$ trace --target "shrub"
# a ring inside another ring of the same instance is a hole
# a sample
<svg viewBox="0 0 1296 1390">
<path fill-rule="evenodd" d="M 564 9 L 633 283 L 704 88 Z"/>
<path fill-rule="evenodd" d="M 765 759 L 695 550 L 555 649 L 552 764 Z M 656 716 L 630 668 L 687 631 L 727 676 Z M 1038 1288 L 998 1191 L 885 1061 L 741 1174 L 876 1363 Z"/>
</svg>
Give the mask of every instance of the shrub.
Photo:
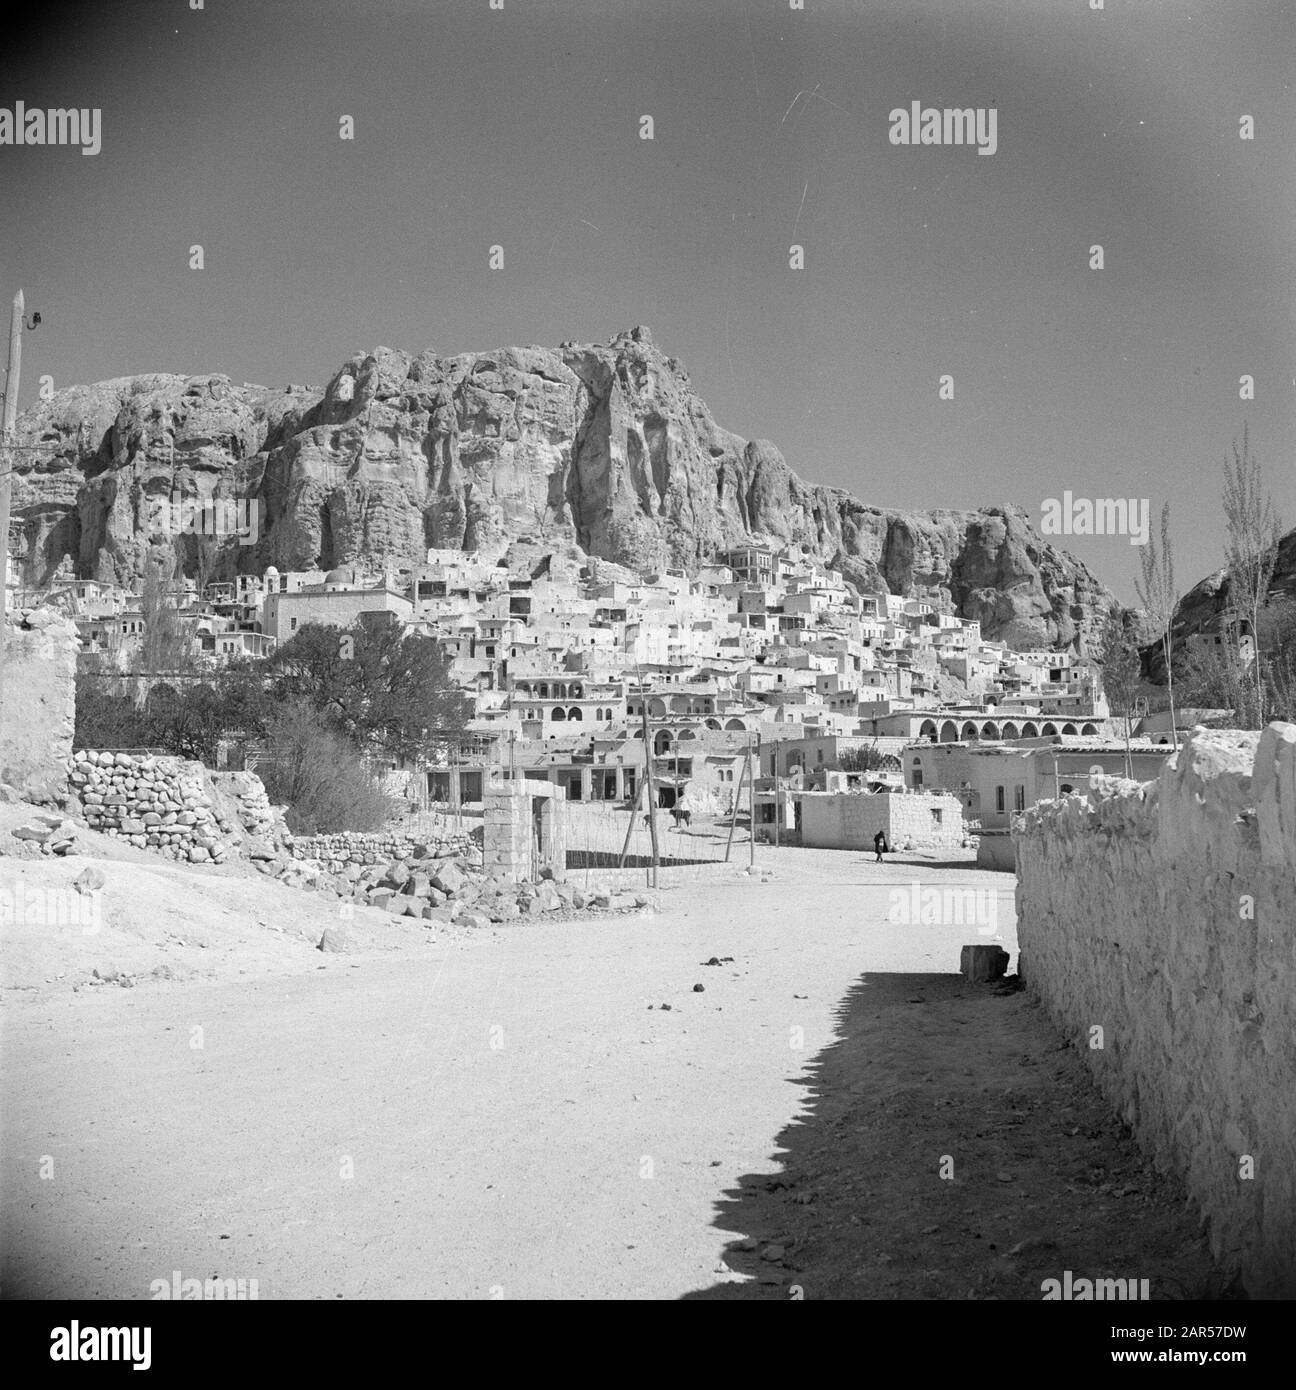
<svg viewBox="0 0 1296 1390">
<path fill-rule="evenodd" d="M 393 813 L 393 805 L 353 744 L 328 726 L 324 716 L 303 699 L 286 705 L 271 721 L 267 733 L 267 757 L 256 767 L 272 802 L 286 805 L 286 821 L 293 834 L 314 834 L 347 831 L 379 831 Z"/>
</svg>

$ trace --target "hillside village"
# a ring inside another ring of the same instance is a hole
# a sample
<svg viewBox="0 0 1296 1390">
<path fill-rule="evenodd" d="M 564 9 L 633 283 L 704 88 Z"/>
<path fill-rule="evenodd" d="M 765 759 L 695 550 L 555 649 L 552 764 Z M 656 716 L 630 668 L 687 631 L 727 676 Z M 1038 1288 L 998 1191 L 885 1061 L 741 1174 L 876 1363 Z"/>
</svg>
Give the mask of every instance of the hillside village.
<svg viewBox="0 0 1296 1390">
<path fill-rule="evenodd" d="M 268 655 L 306 626 L 388 622 L 437 641 L 474 711 L 465 728 L 448 731 L 441 765 L 403 771 L 412 798 L 459 807 L 480 802 L 491 773 L 556 783 L 570 802 L 627 802 L 641 792 L 646 728 L 651 738 L 656 805 L 715 815 L 754 810 L 758 833 L 830 846 L 857 841 L 841 815 L 824 820 L 818 799 L 873 792 L 882 811 L 892 796 L 906 796 L 907 819 L 889 813 L 867 821 L 916 843 L 959 844 L 968 833 L 1006 834 L 1012 817 L 1039 799 L 1078 788 L 1093 770 L 1155 777 L 1173 742 L 1165 719 L 1143 718 L 1127 752 L 1122 720 L 1112 719 L 1095 660 L 1070 651 L 1020 650 L 983 638 L 979 625 L 924 599 L 858 591 L 802 548 L 750 543 L 724 552 L 692 575 L 673 569 L 641 574 L 535 537 L 521 537 L 493 560 L 484 554 L 432 549 L 421 566 L 370 573 L 362 568 L 245 574 L 220 582 L 179 581 L 172 599 L 190 626 L 196 670 Z M 10 607 L 55 606 L 76 621 L 82 663 L 106 671 L 137 672 L 144 625 L 141 595 L 99 581 L 67 579 L 38 592 L 14 588 Z M 806 804 L 815 804 L 814 825 L 803 823 Z M 929 800 L 918 828 L 912 813 Z"/>
</svg>

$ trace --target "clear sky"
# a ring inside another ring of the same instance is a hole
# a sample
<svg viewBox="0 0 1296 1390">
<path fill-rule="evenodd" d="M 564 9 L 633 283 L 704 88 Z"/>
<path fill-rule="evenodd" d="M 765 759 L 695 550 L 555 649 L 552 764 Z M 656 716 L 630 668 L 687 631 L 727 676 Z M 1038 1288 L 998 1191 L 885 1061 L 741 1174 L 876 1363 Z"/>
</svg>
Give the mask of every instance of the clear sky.
<svg viewBox="0 0 1296 1390">
<path fill-rule="evenodd" d="M 294 0 L 102 0 L 76 5 L 44 0 L 25 21 L 12 20 L 0 56 L 0 106 L 101 108 L 102 151 L 0 146 L 0 294 L 22 287 L 45 322 L 24 340 L 23 406 L 47 372 L 57 386 L 147 371 L 225 372 L 238 382 L 322 384 L 348 354 L 381 345 L 449 354 L 510 344 L 598 341 L 639 322 L 683 362 L 720 424 L 742 435 L 773 440 L 804 479 L 846 487 L 871 504 L 915 509 L 1017 502 L 1040 516 L 1045 497 L 1169 498 L 1182 588 L 1222 562 L 1219 464 L 1245 420 L 1287 526 L 1296 525 L 1296 4 L 1280 0 L 1044 0 L 804 0 L 592 0 Z M 925 106 L 996 108 L 998 150 L 891 145 L 888 112 L 916 100 Z M 1138 552 L 1124 537 L 1059 539 L 1131 603 Z M 1238 399 L 1243 374 L 1255 377 L 1255 401 Z M 204 246 L 205 269 L 187 267 L 192 244 Z M 789 269 L 791 244 L 804 246 L 805 269 Z M 954 377 L 954 400 L 937 398 L 942 374 Z M 355 140 L 339 139 L 341 116 L 354 117 Z M 489 269 L 490 245 L 504 247 L 504 269 Z M 1103 245 L 1104 269 L 1088 268 L 1092 244 Z M 1254 117 L 1255 140 L 1239 138 L 1242 116 Z"/>
</svg>

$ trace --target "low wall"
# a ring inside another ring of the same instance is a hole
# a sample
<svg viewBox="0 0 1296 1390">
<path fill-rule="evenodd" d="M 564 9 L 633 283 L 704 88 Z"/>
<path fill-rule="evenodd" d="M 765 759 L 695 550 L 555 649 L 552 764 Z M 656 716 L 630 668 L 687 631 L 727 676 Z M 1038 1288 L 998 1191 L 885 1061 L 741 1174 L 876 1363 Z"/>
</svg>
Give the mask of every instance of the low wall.
<svg viewBox="0 0 1296 1390">
<path fill-rule="evenodd" d="M 222 862 L 231 856 L 275 858 L 285 834 L 280 815 L 271 807 L 260 779 L 252 772 L 210 773 L 202 763 L 171 756 L 84 750 L 76 752 L 67 764 L 69 790 L 78 799 L 88 826 L 141 848 L 152 848 L 166 856 L 191 862 Z"/>
<path fill-rule="evenodd" d="M 893 851 L 905 845 L 926 848 L 959 848 L 964 836 L 962 805 L 956 798 L 940 793 L 911 792 L 907 793 L 804 793 L 801 797 L 801 842 L 805 847 L 873 850 L 873 837 L 881 829 Z"/>
<path fill-rule="evenodd" d="M 426 857 L 446 858 L 458 855 L 476 855 L 475 839 L 468 831 L 444 835 L 414 836 L 401 834 L 348 832 L 294 837 L 290 845 L 291 855 L 297 859 L 314 861 L 336 873 L 349 865 L 368 866 Z"/>
<path fill-rule="evenodd" d="M 81 750 L 72 760 L 69 780 L 81 803 L 88 826 L 142 848 L 153 848 L 166 855 L 194 862 L 223 861 L 228 855 L 224 826 L 218 816 L 202 764 L 174 757 Z"/>
<path fill-rule="evenodd" d="M 1102 777 L 1086 796 L 1042 803 L 1026 812 L 1017 830 L 1017 928 L 1023 975 L 1059 1027 L 1080 1046 L 1101 1088 L 1159 1168 L 1178 1173 L 1207 1221 L 1214 1257 L 1256 1297 L 1296 1296 L 1296 725 L 1272 724 L 1261 734 L 1198 729 L 1154 783 L 1138 784 Z"/>
<path fill-rule="evenodd" d="M 6 625 L 0 686 L 0 781 L 11 786 L 25 799 L 40 803 L 59 801 L 66 794 L 68 759 L 72 752 L 75 722 L 75 675 L 78 640 L 77 627 L 49 608 L 24 615 L 16 625 Z"/>
</svg>

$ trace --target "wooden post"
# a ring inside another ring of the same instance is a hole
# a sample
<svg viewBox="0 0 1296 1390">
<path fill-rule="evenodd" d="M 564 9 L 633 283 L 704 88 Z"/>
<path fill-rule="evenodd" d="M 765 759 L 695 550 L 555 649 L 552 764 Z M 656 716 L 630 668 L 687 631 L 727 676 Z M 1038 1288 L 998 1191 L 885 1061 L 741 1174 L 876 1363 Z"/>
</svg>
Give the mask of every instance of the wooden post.
<svg viewBox="0 0 1296 1390">
<path fill-rule="evenodd" d="M 642 793 L 647 782 L 642 780 L 638 783 L 632 803 L 628 825 L 618 864 L 618 870 L 623 869 L 627 855 Z"/>
<path fill-rule="evenodd" d="M 749 744 L 748 760 L 749 774 L 748 778 L 750 826 L 749 859 L 749 865 L 754 867 L 756 834 L 756 802 L 755 779 L 759 772 L 760 742 L 758 733 L 756 747 L 756 759 L 754 769 L 751 764 L 751 750 Z"/>
<path fill-rule="evenodd" d="M 735 826 L 742 795 L 743 788 L 750 770 L 750 749 L 745 761 L 733 802 L 730 825 L 727 840 L 725 856 L 725 863 L 729 862 Z"/>
<path fill-rule="evenodd" d="M 777 770 L 777 748 L 775 754 L 774 795 L 774 847 L 779 849 L 780 841 L 781 797 L 780 780 Z"/>
<path fill-rule="evenodd" d="M 13 300 L 12 307 L 7 376 L 5 384 L 2 439 L 5 446 L 0 463 L 0 699 L 2 699 L 3 647 L 7 607 L 7 582 L 13 455 L 7 446 L 12 444 L 16 421 L 21 364 L 21 336 L 25 307 L 24 293 L 20 288 Z"/>
<path fill-rule="evenodd" d="M 651 885 L 655 890 L 658 886 L 659 847 L 655 810 L 656 795 L 652 767 L 653 754 L 650 727 L 647 708 L 648 698 L 643 686 L 641 676 L 641 710 L 645 752 L 645 777 L 644 782 L 647 789 L 647 796 L 649 823 L 652 851 Z"/>
</svg>

